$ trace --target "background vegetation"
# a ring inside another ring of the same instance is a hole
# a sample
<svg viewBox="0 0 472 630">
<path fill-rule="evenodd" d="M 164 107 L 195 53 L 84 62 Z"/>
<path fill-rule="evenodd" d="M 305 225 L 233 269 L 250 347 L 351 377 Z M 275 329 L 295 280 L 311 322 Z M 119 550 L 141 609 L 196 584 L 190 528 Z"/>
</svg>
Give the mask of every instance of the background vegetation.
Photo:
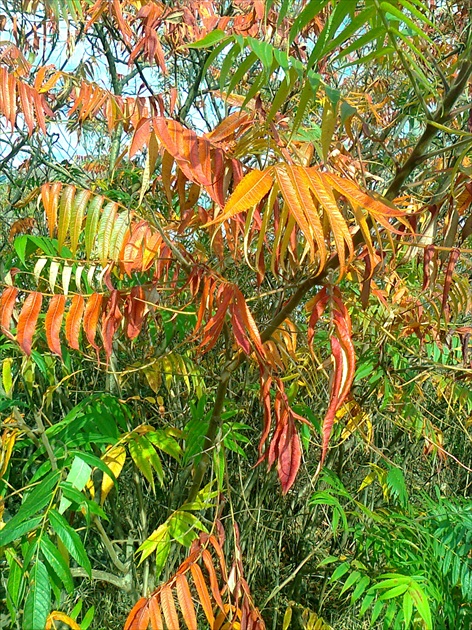
<svg viewBox="0 0 472 630">
<path fill-rule="evenodd" d="M 2 1 L 0 56 L 1 341 L 0 434 L 0 628 L 110 628 L 317 629 L 396 628 L 467 630 L 472 625 L 472 407 L 471 376 L 472 128 L 471 107 L 472 39 L 469 3 L 437 0 L 223 0 L 170 2 L 102 0 Z"/>
</svg>

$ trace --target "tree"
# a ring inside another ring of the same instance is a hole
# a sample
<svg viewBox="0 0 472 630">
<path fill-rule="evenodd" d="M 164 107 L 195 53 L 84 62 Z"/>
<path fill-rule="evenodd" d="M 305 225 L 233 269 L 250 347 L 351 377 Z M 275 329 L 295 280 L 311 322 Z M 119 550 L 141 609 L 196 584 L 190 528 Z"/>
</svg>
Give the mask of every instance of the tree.
<svg viewBox="0 0 472 630">
<path fill-rule="evenodd" d="M 471 438 L 469 245 L 471 230 L 469 79 L 472 71 L 469 8 L 461 3 L 364 0 L 160 2 L 74 2 L 3 6 L 7 40 L 1 43 L 0 112 L 5 122 L 1 162 L 5 215 L 0 326 L 3 335 L 1 495 L 6 515 L 0 531 L 7 621 L 12 628 L 98 627 L 153 628 L 327 628 L 328 621 L 353 628 L 369 610 L 371 622 L 399 628 L 469 628 L 472 596 L 470 474 L 472 461 L 463 443 Z"/>
</svg>

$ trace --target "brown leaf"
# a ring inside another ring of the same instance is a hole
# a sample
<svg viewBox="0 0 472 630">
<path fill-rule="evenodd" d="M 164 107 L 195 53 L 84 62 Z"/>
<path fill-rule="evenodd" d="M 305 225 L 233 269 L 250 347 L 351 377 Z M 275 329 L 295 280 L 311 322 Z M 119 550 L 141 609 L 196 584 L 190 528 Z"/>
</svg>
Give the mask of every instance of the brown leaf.
<svg viewBox="0 0 472 630">
<path fill-rule="evenodd" d="M 23 218 L 25 219 L 20 219 L 14 222 L 10 228 L 8 238 L 10 242 L 14 239 L 17 234 L 22 234 L 31 233 L 32 230 L 35 224 L 34 218 Z"/>
</svg>

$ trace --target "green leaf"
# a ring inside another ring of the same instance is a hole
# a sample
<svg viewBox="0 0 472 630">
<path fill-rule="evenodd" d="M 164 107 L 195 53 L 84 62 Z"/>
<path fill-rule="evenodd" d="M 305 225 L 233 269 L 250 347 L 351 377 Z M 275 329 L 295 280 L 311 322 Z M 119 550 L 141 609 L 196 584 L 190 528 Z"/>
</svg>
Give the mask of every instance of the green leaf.
<svg viewBox="0 0 472 630">
<path fill-rule="evenodd" d="M 5 526 L 0 532 L 0 547 L 5 546 L 14 541 L 20 538 L 27 533 L 37 528 L 44 518 L 40 516 L 20 523 L 17 522 L 12 525 L 14 517 L 7 522 Z"/>
<path fill-rule="evenodd" d="M 409 499 L 407 490 L 403 473 L 401 469 L 392 467 L 388 471 L 386 479 L 386 482 L 391 492 L 397 499 L 400 505 L 405 508 L 408 503 Z"/>
<path fill-rule="evenodd" d="M 158 527 L 140 546 L 136 552 L 141 552 L 140 564 L 150 555 L 155 552 L 156 554 L 156 573 L 159 574 L 161 573 L 169 554 L 171 541 L 169 531 L 168 522 L 165 522 Z M 155 578 L 159 578 L 157 574 Z"/>
<path fill-rule="evenodd" d="M 320 567 L 325 566 L 334 562 L 335 562 L 339 561 L 339 556 L 329 555 L 320 562 L 317 566 Z"/>
<path fill-rule="evenodd" d="M 329 0 L 313 0 L 308 2 L 304 9 L 294 21 L 289 33 L 289 45 L 293 42 L 303 28 L 317 16 L 324 8 L 328 4 Z"/>
<path fill-rule="evenodd" d="M 408 588 L 408 584 L 400 584 L 388 590 L 381 595 L 379 599 L 384 600 L 391 599 L 403 594 Z"/>
<path fill-rule="evenodd" d="M 236 86 L 240 83 L 242 79 L 251 66 L 257 61 L 257 57 L 254 52 L 251 52 L 239 65 L 231 80 L 227 90 L 228 94 L 231 94 Z"/>
<path fill-rule="evenodd" d="M 339 46 L 353 35 L 358 30 L 364 26 L 369 24 L 370 19 L 375 12 L 375 7 L 371 6 L 358 13 L 350 23 L 328 44 L 325 47 L 322 54 L 324 56 Z M 357 37 L 355 42 L 358 42 Z M 352 49 L 356 51 L 356 48 Z"/>
<path fill-rule="evenodd" d="M 371 616 L 371 625 L 373 625 L 377 620 L 381 613 L 384 606 L 384 602 L 379 600 L 375 603 Z"/>
<path fill-rule="evenodd" d="M 342 58 L 358 50 L 360 51 L 360 57 L 355 63 L 362 64 L 364 58 L 361 53 L 361 49 L 377 38 L 384 38 L 386 35 L 385 29 L 382 27 L 377 27 L 369 30 L 365 34 L 360 37 L 355 39 L 352 43 L 347 46 L 342 48 L 335 60 L 338 61 Z"/>
<path fill-rule="evenodd" d="M 19 559 L 15 553 L 8 549 L 5 549 L 5 556 L 9 566 L 8 579 L 6 584 L 7 604 L 12 618 L 12 622 L 14 622 L 23 596 L 25 583 L 23 570 Z"/>
<path fill-rule="evenodd" d="M 51 526 L 62 542 L 67 550 L 80 566 L 84 568 L 91 578 L 91 564 L 86 552 L 83 544 L 78 534 L 67 522 L 64 517 L 55 510 L 53 508 L 49 513 L 49 518 Z"/>
<path fill-rule="evenodd" d="M 427 596 L 418 584 L 412 583 L 408 591 L 417 609 L 419 614 L 423 620 L 425 624 L 426 630 L 432 630 L 433 627 L 431 611 Z"/>
<path fill-rule="evenodd" d="M 84 232 L 86 257 L 89 259 L 91 258 L 96 236 L 101 207 L 104 201 L 103 196 L 95 196 L 89 204 L 88 209 Z"/>
<path fill-rule="evenodd" d="M 94 618 L 95 611 L 95 607 L 93 605 L 87 612 L 84 616 L 84 617 L 80 625 L 81 630 L 87 630 L 91 624 Z"/>
<path fill-rule="evenodd" d="M 363 576 L 356 586 L 351 596 L 351 604 L 353 604 L 357 602 L 357 601 L 362 595 L 364 593 L 370 582 L 370 578 L 367 576 Z"/>
<path fill-rule="evenodd" d="M 246 43 L 257 56 L 261 62 L 263 66 L 266 73 L 270 72 L 273 60 L 273 47 L 269 43 L 255 39 L 251 37 L 247 37 L 245 41 Z"/>
<path fill-rule="evenodd" d="M 405 628 L 408 629 L 410 625 L 412 616 L 413 605 L 413 601 L 408 591 L 404 593 L 403 602 L 403 613 Z"/>
<path fill-rule="evenodd" d="M 189 547 L 190 545 L 197 536 L 196 530 L 207 532 L 207 528 L 203 525 L 199 519 L 189 512 L 178 510 L 169 518 L 168 522 L 169 532 L 172 538 L 173 538 L 183 545 Z"/>
<path fill-rule="evenodd" d="M 417 26 L 413 20 L 407 16 L 391 4 L 388 2 L 380 2 L 380 9 L 385 12 L 390 14 L 405 24 L 414 32 L 424 41 L 425 40 L 434 47 L 434 43 L 424 30 Z"/>
<path fill-rule="evenodd" d="M 145 437 L 134 433 L 128 444 L 129 452 L 134 462 L 139 470 L 151 485 L 154 492 L 155 490 L 153 468 L 156 470 L 159 480 L 162 484 L 163 478 L 163 474 L 161 464 L 153 445 Z M 156 465 L 161 468 L 159 473 L 158 473 L 155 467 Z M 158 465 L 156 461 L 156 457 L 159 462 Z M 159 479 L 159 474 L 161 475 Z"/>
<path fill-rule="evenodd" d="M 66 590 L 70 595 L 74 590 L 74 584 L 70 569 L 61 553 L 60 552 L 47 535 L 43 535 L 40 543 L 40 547 L 45 559 L 66 589 Z"/>
<path fill-rule="evenodd" d="M 371 605 L 374 600 L 375 600 L 376 596 L 374 593 L 369 593 L 368 591 L 363 600 L 359 610 L 359 617 L 362 617 L 366 612 Z"/>
<path fill-rule="evenodd" d="M 51 608 L 51 587 L 46 566 L 41 560 L 37 560 L 34 565 L 30 573 L 30 580 L 28 593 L 25 601 L 23 617 L 23 626 L 24 630 L 42 630 L 44 627 Z"/>
<path fill-rule="evenodd" d="M 187 48 L 196 49 L 208 48 L 224 40 L 229 39 L 228 35 L 222 30 L 217 29 L 210 32 L 204 37 L 196 42 L 192 43 L 186 45 Z"/>
<path fill-rule="evenodd" d="M 332 575 L 330 579 L 331 582 L 334 582 L 338 580 L 350 570 L 350 564 L 346 562 L 344 562 L 336 568 Z"/>
<path fill-rule="evenodd" d="M 16 514 L 10 520 L 0 532 L 0 547 L 29 531 L 33 530 L 37 525 L 38 519 L 34 519 L 28 523 L 24 522 L 52 501 L 60 475 L 60 471 L 53 471 L 28 493 L 26 498 Z M 19 528 L 22 523 L 25 527 Z"/>
<path fill-rule="evenodd" d="M 80 456 L 75 456 L 66 479 L 66 482 L 79 491 L 83 490 L 90 478 L 92 469 Z M 62 496 L 58 510 L 62 514 L 71 505 L 71 501 Z"/>
<path fill-rule="evenodd" d="M 348 577 L 342 588 L 340 593 L 341 595 L 349 589 L 358 581 L 361 576 L 361 574 L 357 571 L 353 571 Z"/>
<path fill-rule="evenodd" d="M 176 439 L 169 435 L 163 430 L 155 430 L 157 431 L 150 432 L 146 434 L 147 439 L 155 446 L 175 459 L 180 462 L 183 453 L 181 448 L 179 444 Z"/>
</svg>

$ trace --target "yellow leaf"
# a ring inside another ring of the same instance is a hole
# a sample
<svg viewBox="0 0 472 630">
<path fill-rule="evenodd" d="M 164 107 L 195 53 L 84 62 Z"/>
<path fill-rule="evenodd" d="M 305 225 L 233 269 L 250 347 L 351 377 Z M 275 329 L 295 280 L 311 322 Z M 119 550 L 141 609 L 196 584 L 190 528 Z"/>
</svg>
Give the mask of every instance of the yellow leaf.
<svg viewBox="0 0 472 630">
<path fill-rule="evenodd" d="M 57 627 L 54 623 L 54 621 L 58 621 L 66 624 L 73 630 L 81 630 L 80 626 L 74 620 L 64 613 L 59 611 L 52 611 L 49 615 L 46 622 L 45 630 L 51 630 Z"/>
<path fill-rule="evenodd" d="M 20 432 L 17 428 L 10 429 L 6 428 L 3 433 L 0 439 L 0 480 L 5 473 L 9 463 L 14 445 Z M 9 422 L 13 422 L 16 420 L 11 416 L 3 422 L 6 426 Z"/>
<path fill-rule="evenodd" d="M 273 180 L 271 174 L 271 169 L 261 171 L 255 168 L 245 176 L 239 183 L 226 204 L 223 213 L 203 227 L 207 227 L 216 223 L 220 223 L 252 207 L 261 201 L 265 195 L 269 192 L 273 185 Z"/>
<path fill-rule="evenodd" d="M 326 97 L 324 104 L 321 126 L 321 139 L 323 158 L 324 162 L 326 162 L 328 157 L 329 151 L 335 128 L 336 122 L 336 112 L 331 102 Z"/>
<path fill-rule="evenodd" d="M 102 457 L 102 461 L 108 466 L 117 479 L 118 478 L 123 468 L 126 458 L 126 450 L 123 444 L 118 444 L 108 449 Z M 101 488 L 101 504 L 102 506 L 107 496 L 113 487 L 114 483 L 112 478 L 108 474 L 104 473 L 103 476 Z"/>
<path fill-rule="evenodd" d="M 315 168 L 310 168 L 305 170 L 310 180 L 311 190 L 327 215 L 333 235 L 339 260 L 339 272 L 340 278 L 344 276 L 346 265 L 345 245 L 347 245 L 351 259 L 354 255 L 354 248 L 351 235 L 346 222 L 338 207 L 328 179 L 324 177 L 325 174 L 320 172 Z"/>
</svg>

